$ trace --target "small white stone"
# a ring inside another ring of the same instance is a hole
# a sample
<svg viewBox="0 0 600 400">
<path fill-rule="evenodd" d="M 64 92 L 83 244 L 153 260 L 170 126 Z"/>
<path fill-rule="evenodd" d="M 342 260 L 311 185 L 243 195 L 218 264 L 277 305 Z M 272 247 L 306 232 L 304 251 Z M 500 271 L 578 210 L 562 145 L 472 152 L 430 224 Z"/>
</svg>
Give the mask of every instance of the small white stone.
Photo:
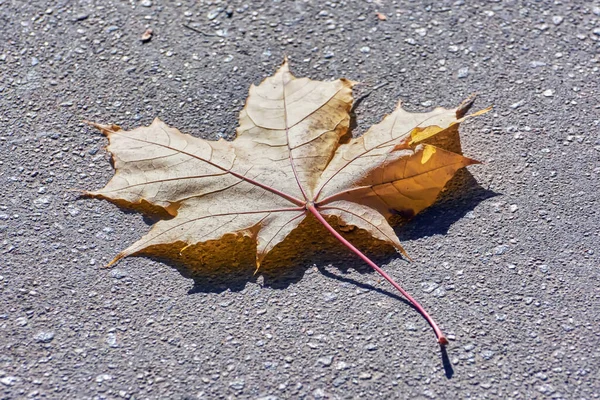
<svg viewBox="0 0 600 400">
<path fill-rule="evenodd" d="M 18 378 L 13 376 L 9 376 L 1 379 L 0 378 L 0 383 L 1 383 L 6 386 L 12 386 L 18 379 Z"/>
<path fill-rule="evenodd" d="M 549 89 L 545 90 L 542 94 L 544 95 L 542 96 L 549 97 L 553 97 L 554 95 L 554 91 L 552 89 Z"/>
<path fill-rule="evenodd" d="M 337 363 L 336 368 L 338 370 L 345 370 L 349 368 L 348 364 L 346 362 L 342 361 L 341 361 Z"/>
<path fill-rule="evenodd" d="M 559 16 L 554 16 L 552 17 L 552 21 L 555 25 L 559 25 L 563 22 L 564 18 L 565 17 Z"/>
<path fill-rule="evenodd" d="M 245 383 L 244 379 L 237 379 L 239 380 L 235 380 L 229 383 L 229 387 L 230 387 L 235 390 L 241 390 L 244 388 L 245 384 Z"/>
<path fill-rule="evenodd" d="M 439 285 L 437 283 L 433 282 L 422 282 L 421 285 L 422 290 L 426 293 L 430 293 L 434 291 Z"/>
<path fill-rule="evenodd" d="M 525 100 L 521 100 L 517 102 L 510 105 L 510 108 L 516 109 L 520 107 L 524 104 L 525 104 Z"/>
<path fill-rule="evenodd" d="M 329 366 L 331 365 L 333 360 L 333 356 L 325 356 L 318 359 L 317 362 L 323 365 L 324 366 Z"/>
<path fill-rule="evenodd" d="M 106 374 L 101 374 L 97 376 L 96 375 L 95 381 L 99 383 L 106 381 L 109 381 L 113 379 L 114 378 L 110 375 Z"/>
<path fill-rule="evenodd" d="M 426 36 L 427 34 L 427 29 L 425 28 L 419 28 L 415 30 L 415 33 L 422 37 Z"/>
<path fill-rule="evenodd" d="M 469 73 L 469 68 L 467 67 L 463 67 L 459 69 L 457 75 L 459 79 L 463 79 L 467 77 L 468 77 Z"/>
<path fill-rule="evenodd" d="M 359 379 L 364 380 L 369 380 L 373 377 L 372 376 L 370 373 L 366 372 L 361 372 L 359 375 Z"/>
</svg>

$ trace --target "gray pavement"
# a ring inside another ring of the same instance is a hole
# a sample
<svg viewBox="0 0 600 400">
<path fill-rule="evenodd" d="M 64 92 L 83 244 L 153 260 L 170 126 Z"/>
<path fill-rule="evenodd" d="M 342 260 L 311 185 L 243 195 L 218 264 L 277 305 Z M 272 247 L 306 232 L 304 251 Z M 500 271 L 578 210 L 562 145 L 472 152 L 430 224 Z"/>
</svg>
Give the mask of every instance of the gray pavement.
<svg viewBox="0 0 600 400">
<path fill-rule="evenodd" d="M 536 2 L 243 1 L 198 3 L 190 1 L 0 1 L 0 354 L 0 398 L 96 399 L 334 398 L 600 398 L 600 208 L 600 115 L 599 84 L 600 4 L 591 2 Z M 111 271 L 99 268 L 149 229 L 147 220 L 102 201 L 79 198 L 72 189 L 100 189 L 113 176 L 103 136 L 81 123 L 84 119 L 131 128 L 148 123 L 156 116 L 194 136 L 231 139 L 249 86 L 273 72 L 287 53 L 294 74 L 323 80 L 342 76 L 365 83 L 356 95 L 372 92 L 356 109 L 358 135 L 402 100 L 410 111 L 456 105 L 473 91 L 479 93 L 477 106 L 495 105 L 493 111 L 462 126 L 464 153 L 484 162 L 456 178 L 441 202 L 397 231 L 414 263 L 393 256 L 383 266 L 432 313 L 452 340 L 443 354 L 424 320 L 356 259 L 325 242 L 325 254 L 300 260 L 292 266 L 263 277 L 195 283 L 164 263 L 143 258 L 128 258 Z M 151 41 L 143 44 L 139 38 L 148 27 L 154 31 Z"/>
</svg>

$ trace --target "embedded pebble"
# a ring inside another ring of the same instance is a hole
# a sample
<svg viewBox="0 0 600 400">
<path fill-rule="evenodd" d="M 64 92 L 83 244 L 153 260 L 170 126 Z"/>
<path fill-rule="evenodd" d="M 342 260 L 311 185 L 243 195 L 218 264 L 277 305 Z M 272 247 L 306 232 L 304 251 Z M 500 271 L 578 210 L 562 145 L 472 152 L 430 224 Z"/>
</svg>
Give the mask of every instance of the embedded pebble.
<svg viewBox="0 0 600 400">
<path fill-rule="evenodd" d="M 529 63 L 530 67 L 535 68 L 546 66 L 546 63 L 542 61 L 533 61 Z"/>
<path fill-rule="evenodd" d="M 95 377 L 95 381 L 98 383 L 101 383 L 105 381 L 109 381 L 113 379 L 113 378 L 111 375 L 107 374 L 101 374 Z"/>
<path fill-rule="evenodd" d="M 212 10 L 207 13 L 207 18 L 210 20 L 214 20 L 223 10 L 224 12 L 224 8 L 217 8 Z"/>
<path fill-rule="evenodd" d="M 224 308 L 225 308 L 231 305 L 232 303 L 233 305 L 233 300 L 229 300 L 229 301 L 220 302 L 219 305 Z"/>
<path fill-rule="evenodd" d="M 106 342 L 109 346 L 110 347 L 115 348 L 120 346 L 118 346 L 117 335 L 114 333 L 108 333 L 106 338 Z"/>
<path fill-rule="evenodd" d="M 334 293 L 329 292 L 325 292 L 323 295 L 324 300 L 327 302 L 332 302 L 336 300 L 337 299 L 337 295 Z"/>
<path fill-rule="evenodd" d="M 245 381 L 242 379 L 238 379 L 240 380 L 235 380 L 229 383 L 229 387 L 230 387 L 235 390 L 241 390 L 243 389 L 245 385 Z"/>
<path fill-rule="evenodd" d="M 555 25 L 559 25 L 563 22 L 564 18 L 565 17 L 559 16 L 554 16 L 552 17 L 552 21 Z"/>
<path fill-rule="evenodd" d="M 369 351 L 374 351 L 378 349 L 377 345 L 370 343 L 365 346 L 365 349 Z"/>
<path fill-rule="evenodd" d="M 70 215 L 74 217 L 78 215 L 80 213 L 80 209 L 71 205 L 67 207 L 67 210 Z"/>
<path fill-rule="evenodd" d="M 369 373 L 365 372 L 361 372 L 358 377 L 359 379 L 364 380 L 368 380 L 372 378 L 372 375 Z"/>
<path fill-rule="evenodd" d="M 494 248 L 493 253 L 496 255 L 501 255 L 505 253 L 509 248 L 509 246 L 507 245 L 501 245 Z"/>
<path fill-rule="evenodd" d="M 514 103 L 510 105 L 510 108 L 516 109 L 520 107 L 524 104 L 525 104 L 525 100 L 521 100 L 519 101 Z"/>
<path fill-rule="evenodd" d="M 0 383 L 1 383 L 6 386 L 13 386 L 14 384 L 18 379 L 17 377 L 12 376 L 8 376 L 0 379 Z"/>
<path fill-rule="evenodd" d="M 419 28 L 415 30 L 415 33 L 422 37 L 426 36 L 427 34 L 427 29 L 425 28 Z"/>
<path fill-rule="evenodd" d="M 426 293 L 430 293 L 434 291 L 439 286 L 437 283 L 433 282 L 422 282 L 421 285 L 422 290 Z"/>
<path fill-rule="evenodd" d="M 44 196 L 38 198 L 33 201 L 35 207 L 38 208 L 45 208 L 49 206 L 51 202 L 51 198 L 48 196 Z"/>
<path fill-rule="evenodd" d="M 116 279 L 121 279 L 127 277 L 127 273 L 124 271 L 120 269 L 112 269 L 110 273 L 111 277 L 115 278 Z"/>
<path fill-rule="evenodd" d="M 544 384 L 542 385 L 536 386 L 536 390 L 541 393 L 546 395 L 550 395 L 555 392 L 555 390 L 552 385 L 548 384 Z"/>
<path fill-rule="evenodd" d="M 324 356 L 326 357 L 321 357 L 316 361 L 319 363 L 323 365 L 324 366 L 329 366 L 331 365 L 333 360 L 333 356 Z"/>
<path fill-rule="evenodd" d="M 545 90 L 542 94 L 544 95 L 542 96 L 548 97 L 552 97 L 554 95 L 554 91 L 552 89 L 549 89 Z"/>
<path fill-rule="evenodd" d="M 337 363 L 335 368 L 338 370 L 345 370 L 349 368 L 349 365 L 345 362 L 341 361 Z"/>
<path fill-rule="evenodd" d="M 469 73 L 469 68 L 467 67 L 463 67 L 459 69 L 457 74 L 458 78 L 462 79 L 468 77 Z"/>
<path fill-rule="evenodd" d="M 344 377 L 338 377 L 332 381 L 332 383 L 334 387 L 338 387 L 342 385 L 346 382 L 347 379 Z"/>
<path fill-rule="evenodd" d="M 34 340 L 37 342 L 42 343 L 47 343 L 51 342 L 54 338 L 55 334 L 51 331 L 40 331 L 34 336 Z"/>
</svg>

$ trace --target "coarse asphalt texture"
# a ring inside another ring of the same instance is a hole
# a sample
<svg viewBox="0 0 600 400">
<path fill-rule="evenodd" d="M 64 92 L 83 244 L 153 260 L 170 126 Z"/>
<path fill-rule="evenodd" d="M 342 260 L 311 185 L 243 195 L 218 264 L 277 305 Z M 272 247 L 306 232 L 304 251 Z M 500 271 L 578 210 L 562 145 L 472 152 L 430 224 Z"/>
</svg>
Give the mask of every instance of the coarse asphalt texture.
<svg viewBox="0 0 600 400">
<path fill-rule="evenodd" d="M 0 0 L 0 373 L 0 399 L 209 399 L 572 398 L 600 398 L 600 205 L 598 199 L 600 176 L 600 3 L 578 1 L 299 1 L 38 1 Z M 397 230 L 413 263 L 394 257 L 382 266 L 428 309 L 451 340 L 444 353 L 424 319 L 397 296 L 392 287 L 350 254 L 340 262 L 305 259 L 278 279 L 257 278 L 198 285 L 164 263 L 144 258 L 127 258 L 111 270 L 100 268 L 149 229 L 148 220 L 103 201 L 81 198 L 74 189 L 100 189 L 113 174 L 104 136 L 81 121 L 118 124 L 127 129 L 150 123 L 157 116 L 183 132 L 209 139 L 232 139 L 249 87 L 275 71 L 286 54 L 295 75 L 324 80 L 343 77 L 362 82 L 355 97 L 365 96 L 356 108 L 357 135 L 378 121 L 401 100 L 409 111 L 424 111 L 436 106 L 454 107 L 473 92 L 480 94 L 475 107 L 495 106 L 492 112 L 461 125 L 464 154 L 484 162 L 459 175 L 437 204 Z M 154 31 L 149 42 L 139 40 L 147 27 Z"/>
</svg>

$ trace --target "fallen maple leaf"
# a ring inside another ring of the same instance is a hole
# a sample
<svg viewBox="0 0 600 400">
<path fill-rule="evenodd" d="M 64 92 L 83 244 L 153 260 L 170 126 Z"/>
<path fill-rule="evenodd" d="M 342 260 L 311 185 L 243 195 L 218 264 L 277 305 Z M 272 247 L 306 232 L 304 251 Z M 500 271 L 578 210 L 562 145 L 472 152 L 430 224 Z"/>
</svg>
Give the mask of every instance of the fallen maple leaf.
<svg viewBox="0 0 600 400">
<path fill-rule="evenodd" d="M 344 79 L 326 82 L 295 78 L 289 71 L 287 59 L 274 76 L 267 78 L 258 86 L 251 86 L 246 104 L 240 115 L 236 140 L 210 141 L 186 135 L 156 119 L 150 126 L 126 131 L 115 125 L 92 124 L 108 137 L 116 173 L 104 189 L 86 194 L 170 218 L 157 222 L 145 236 L 116 256 L 109 266 L 126 256 L 143 254 L 166 255 L 175 247 L 180 254 L 195 246 L 203 249 L 199 257 L 236 252 L 236 238 L 250 238 L 255 242 L 257 271 L 265 257 L 310 215 L 314 216 L 329 232 L 389 281 L 417 308 L 433 327 L 440 344 L 446 344 L 447 340 L 433 320 L 417 302 L 380 268 L 331 226 L 332 221 L 362 229 L 377 239 L 390 243 L 405 255 L 400 242 L 386 219 L 397 213 L 410 217 L 431 205 L 445 185 L 458 169 L 477 162 L 458 154 L 433 143 L 457 127 L 472 102 L 455 109 L 438 108 L 428 113 L 409 113 L 399 106 L 359 138 L 347 139 L 354 82 Z"/>
</svg>

